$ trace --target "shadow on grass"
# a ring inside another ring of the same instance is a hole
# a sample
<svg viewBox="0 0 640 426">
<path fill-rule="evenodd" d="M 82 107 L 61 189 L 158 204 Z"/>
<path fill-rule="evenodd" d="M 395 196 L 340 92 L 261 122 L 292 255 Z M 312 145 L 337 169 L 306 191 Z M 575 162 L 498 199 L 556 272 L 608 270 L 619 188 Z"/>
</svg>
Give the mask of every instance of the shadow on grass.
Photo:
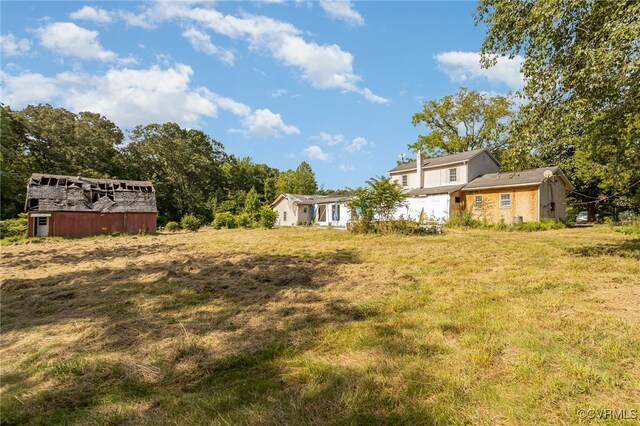
<svg viewBox="0 0 640 426">
<path fill-rule="evenodd" d="M 640 259 L 640 239 L 634 239 L 630 240 L 626 240 L 605 244 L 599 244 L 569 248 L 567 251 L 571 254 L 582 257 L 615 256 L 624 257 L 628 257 L 636 259 Z"/>
<path fill-rule="evenodd" d="M 190 422 L 250 422 L 252 415 L 257 423 L 301 423 L 430 421 L 430 414 L 416 409 L 388 409 L 402 404 L 392 395 L 385 395 L 382 388 L 359 370 L 320 365 L 302 369 L 305 373 L 295 377 L 282 371 L 286 364 L 300 362 L 296 357 L 316 341 L 319 326 L 346 324 L 376 315 L 375 310 L 352 303 L 337 292 L 323 290 L 345 278 L 342 266 L 362 263 L 357 251 L 341 250 L 310 256 L 257 255 L 252 253 L 186 253 L 125 268 L 101 267 L 54 273 L 43 278 L 10 278 L 2 286 L 2 346 L 5 353 L 19 354 L 24 336 L 43 339 L 43 347 L 3 373 L 3 403 L 0 411 L 2 424 L 97 422 L 103 423 L 178 422 L 187 417 Z M 167 248 L 153 242 L 147 247 L 94 248 L 80 255 L 52 254 L 51 263 L 79 263 L 89 260 L 159 254 Z M 44 253 L 29 253 L 15 255 L 10 262 L 24 262 L 28 256 L 45 268 Z M 58 334 L 66 337 L 55 347 L 44 345 L 45 340 Z"/>
</svg>

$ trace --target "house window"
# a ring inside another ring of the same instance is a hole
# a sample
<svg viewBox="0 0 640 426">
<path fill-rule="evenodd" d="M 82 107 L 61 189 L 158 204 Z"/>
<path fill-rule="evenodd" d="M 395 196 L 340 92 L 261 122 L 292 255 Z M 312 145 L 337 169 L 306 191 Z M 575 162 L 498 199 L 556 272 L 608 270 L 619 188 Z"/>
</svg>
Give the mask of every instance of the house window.
<svg viewBox="0 0 640 426">
<path fill-rule="evenodd" d="M 455 202 L 456 204 L 460 203 L 461 200 L 460 197 L 455 197 Z"/>
<path fill-rule="evenodd" d="M 287 213 L 285 210 L 283 213 L 283 221 L 286 222 L 287 220 Z"/>
<path fill-rule="evenodd" d="M 303 212 L 306 213 L 308 212 L 308 208 L 306 206 L 303 208 Z"/>
<path fill-rule="evenodd" d="M 326 222 L 326 205 L 319 205 L 318 208 L 318 221 L 321 222 Z"/>
<path fill-rule="evenodd" d="M 408 186 L 408 177 L 407 175 L 403 175 L 402 178 L 402 186 Z"/>
<path fill-rule="evenodd" d="M 500 208 L 511 208 L 511 194 L 500 194 Z"/>
<path fill-rule="evenodd" d="M 449 182 L 456 182 L 457 180 L 457 169 L 455 168 L 453 168 L 449 170 Z"/>
<path fill-rule="evenodd" d="M 339 205 L 334 205 L 333 208 L 333 216 L 335 221 L 339 221 L 340 219 L 340 209 Z"/>
<path fill-rule="evenodd" d="M 479 209 L 482 207 L 483 203 L 483 196 L 481 195 L 475 195 L 473 205 L 475 209 Z"/>
</svg>

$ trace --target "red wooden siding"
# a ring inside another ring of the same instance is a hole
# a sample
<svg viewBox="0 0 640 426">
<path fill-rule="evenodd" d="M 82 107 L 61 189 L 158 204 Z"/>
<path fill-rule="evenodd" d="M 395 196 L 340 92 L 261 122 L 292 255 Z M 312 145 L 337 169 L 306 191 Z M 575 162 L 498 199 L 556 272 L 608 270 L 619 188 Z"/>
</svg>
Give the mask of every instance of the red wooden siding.
<svg viewBox="0 0 640 426">
<path fill-rule="evenodd" d="M 93 235 L 107 234 L 117 232 L 136 234 L 141 232 L 148 233 L 156 233 L 156 227 L 157 213 L 111 213 L 89 212 L 78 212 L 60 211 L 50 213 L 49 222 L 49 236 L 74 237 L 79 237 Z M 29 237 L 34 236 L 34 228 L 35 218 L 29 214 Z"/>
</svg>

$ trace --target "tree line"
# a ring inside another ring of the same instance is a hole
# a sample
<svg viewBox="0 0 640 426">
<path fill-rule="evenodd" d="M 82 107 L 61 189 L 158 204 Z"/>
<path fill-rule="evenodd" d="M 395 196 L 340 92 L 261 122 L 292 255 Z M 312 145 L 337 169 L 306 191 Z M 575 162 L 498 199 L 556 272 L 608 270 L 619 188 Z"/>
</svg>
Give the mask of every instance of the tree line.
<svg viewBox="0 0 640 426">
<path fill-rule="evenodd" d="M 8 106 L 0 105 L 1 135 L 0 167 L 2 219 L 16 217 L 23 209 L 28 179 L 32 173 L 45 173 L 65 175 L 152 181 L 155 187 L 159 214 L 159 222 L 178 221 L 186 214 L 193 214 L 202 221 L 211 222 L 216 213 L 228 212 L 235 215 L 245 212 L 247 204 L 256 209 L 273 201 L 279 193 L 315 194 L 319 191 L 314 173 L 309 163 L 303 162 L 294 170 L 281 171 L 266 164 L 256 163 L 249 157 L 238 158 L 225 152 L 223 145 L 202 131 L 182 128 L 177 123 L 151 124 L 134 128 L 129 134 L 127 144 L 123 132 L 105 116 L 91 112 L 74 113 L 63 108 L 55 108 L 49 105 L 30 105 L 21 110 L 13 110 Z"/>
</svg>

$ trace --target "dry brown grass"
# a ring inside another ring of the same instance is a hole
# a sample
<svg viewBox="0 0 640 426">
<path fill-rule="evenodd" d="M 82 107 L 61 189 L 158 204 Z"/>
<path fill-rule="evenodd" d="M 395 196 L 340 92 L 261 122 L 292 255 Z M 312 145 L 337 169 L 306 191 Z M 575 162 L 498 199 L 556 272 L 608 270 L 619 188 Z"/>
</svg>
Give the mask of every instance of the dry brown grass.
<svg viewBox="0 0 640 426">
<path fill-rule="evenodd" d="M 244 423 L 251 424 L 412 423 L 492 423 L 511 424 L 576 422 L 575 410 L 584 406 L 637 409 L 640 398 L 640 241 L 596 227 L 522 234 L 485 231 L 454 231 L 439 237 L 371 237 L 318 229 L 236 230 L 135 237 L 100 238 L 5 246 L 2 255 L 1 394 L 3 423 Z"/>
</svg>

